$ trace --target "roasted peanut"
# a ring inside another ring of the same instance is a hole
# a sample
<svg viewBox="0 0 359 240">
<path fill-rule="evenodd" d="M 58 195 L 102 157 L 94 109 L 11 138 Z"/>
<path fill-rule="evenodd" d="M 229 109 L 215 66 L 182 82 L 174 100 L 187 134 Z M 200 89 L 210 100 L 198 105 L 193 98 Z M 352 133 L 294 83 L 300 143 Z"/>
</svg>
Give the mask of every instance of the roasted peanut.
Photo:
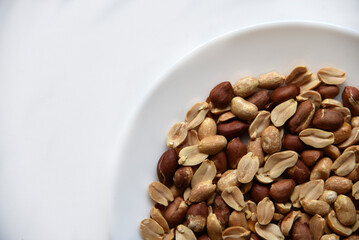
<svg viewBox="0 0 359 240">
<path fill-rule="evenodd" d="M 247 99 L 248 102 L 252 103 L 257 106 L 258 110 L 260 110 L 264 109 L 264 108 L 269 101 L 270 99 L 270 94 L 268 90 L 260 90 L 252 95 L 248 98 Z"/>
<path fill-rule="evenodd" d="M 219 84 L 212 89 L 209 96 L 210 101 L 214 104 L 214 106 L 221 108 L 223 108 L 229 105 L 232 99 L 234 92 L 233 94 L 233 89 L 231 83 L 227 81 Z"/>
<path fill-rule="evenodd" d="M 218 124 L 217 129 L 217 134 L 222 135 L 226 137 L 228 141 L 236 137 L 239 137 L 246 133 L 249 127 L 248 123 L 238 120 L 234 120 L 227 122 Z"/>
<path fill-rule="evenodd" d="M 233 138 L 227 145 L 226 151 L 227 155 L 227 160 L 230 168 L 236 168 L 239 161 L 247 152 L 246 145 L 237 137 L 238 138 Z"/>
</svg>

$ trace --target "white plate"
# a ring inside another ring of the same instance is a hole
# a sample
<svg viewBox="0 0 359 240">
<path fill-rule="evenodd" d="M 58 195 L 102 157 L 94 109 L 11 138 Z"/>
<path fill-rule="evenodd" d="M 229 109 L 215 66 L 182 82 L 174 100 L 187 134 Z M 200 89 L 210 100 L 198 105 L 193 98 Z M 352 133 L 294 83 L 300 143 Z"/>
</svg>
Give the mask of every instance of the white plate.
<svg viewBox="0 0 359 240">
<path fill-rule="evenodd" d="M 241 77 L 249 75 L 256 76 L 274 70 L 287 75 L 295 65 L 303 64 L 307 65 L 309 69 L 315 72 L 322 67 L 329 66 L 334 66 L 347 71 L 347 84 L 359 86 L 359 34 L 348 30 L 333 26 L 315 23 L 271 23 L 233 32 L 209 42 L 184 58 L 161 81 L 140 108 L 126 135 L 126 143 L 121 150 L 115 185 L 115 196 L 112 210 L 112 239 L 140 240 L 139 224 L 142 219 L 149 217 L 149 213 L 153 204 L 148 195 L 147 188 L 150 183 L 157 180 L 156 173 L 157 160 L 166 149 L 165 143 L 166 133 L 174 122 L 183 121 L 188 109 L 197 101 L 204 101 L 213 87 L 220 82 L 228 80 L 233 83 Z"/>
</svg>

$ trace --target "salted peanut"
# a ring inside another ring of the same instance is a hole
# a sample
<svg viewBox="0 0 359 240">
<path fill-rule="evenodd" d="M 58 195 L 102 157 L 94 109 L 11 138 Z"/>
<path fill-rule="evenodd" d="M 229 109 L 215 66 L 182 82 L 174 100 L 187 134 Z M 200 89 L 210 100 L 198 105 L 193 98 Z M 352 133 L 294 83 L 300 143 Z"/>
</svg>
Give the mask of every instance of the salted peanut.
<svg viewBox="0 0 359 240">
<path fill-rule="evenodd" d="M 340 240 L 340 237 L 338 235 L 334 234 L 327 234 L 323 235 L 320 239 L 321 240 Z"/>
<path fill-rule="evenodd" d="M 181 122 L 179 123 L 175 123 L 171 128 L 167 134 L 167 139 L 166 143 L 169 148 L 175 148 L 184 142 L 187 136 L 187 125 L 185 122 Z"/>
<path fill-rule="evenodd" d="M 256 221 L 250 220 L 248 220 L 248 223 L 249 229 L 253 232 L 251 233 L 255 232 L 255 227 Z"/>
<path fill-rule="evenodd" d="M 330 176 L 331 170 L 333 163 L 331 159 L 327 157 L 323 157 L 325 158 L 320 159 L 313 168 L 310 175 L 310 180 L 322 179 L 325 180 Z"/>
<path fill-rule="evenodd" d="M 354 152 L 356 155 L 357 159 L 359 159 L 359 145 L 354 145 L 350 146 L 343 150 L 345 151 L 343 152 L 348 151 L 354 151 Z"/>
<path fill-rule="evenodd" d="M 243 194 L 244 194 L 248 193 L 251 189 L 253 184 L 253 181 L 252 181 L 248 183 L 246 183 L 241 185 L 240 189 Z"/>
<path fill-rule="evenodd" d="M 353 117 L 352 117 L 351 121 L 351 125 L 354 129 L 354 127 L 359 127 L 359 116 L 355 116 Z"/>
<path fill-rule="evenodd" d="M 177 226 L 176 230 L 175 235 L 176 240 L 197 240 L 197 239 L 192 230 L 189 228 L 181 224 L 182 225 Z"/>
<path fill-rule="evenodd" d="M 229 169 L 231 170 L 227 170 L 220 178 L 217 183 L 217 192 L 222 193 L 226 188 L 236 186 L 237 188 L 240 184 L 238 180 L 237 179 L 237 171 L 234 169 Z"/>
<path fill-rule="evenodd" d="M 227 112 L 231 110 L 231 106 L 229 105 L 225 107 L 217 107 L 211 102 L 210 101 L 209 106 L 210 112 L 215 115 L 217 115 Z"/>
<path fill-rule="evenodd" d="M 187 187 L 184 192 L 183 194 L 183 198 L 186 203 L 189 203 L 189 195 L 190 197 L 191 188 L 189 187 Z"/>
<path fill-rule="evenodd" d="M 311 173 L 309 169 L 302 161 L 298 159 L 297 163 L 292 167 L 287 169 L 285 172 L 287 176 L 287 177 L 292 179 L 298 184 L 302 184 L 308 181 L 310 177 L 310 173 Z"/>
<path fill-rule="evenodd" d="M 207 205 L 209 205 L 209 206 L 213 204 L 216 197 L 217 197 L 217 193 L 215 191 L 206 201 Z"/>
<path fill-rule="evenodd" d="M 267 225 L 261 225 L 257 222 L 255 225 L 255 230 L 258 235 L 262 238 L 268 240 L 284 240 L 285 238 L 280 229 L 278 225 L 271 223 Z"/>
<path fill-rule="evenodd" d="M 174 197 L 174 198 L 178 196 L 180 196 L 184 193 L 184 189 L 182 188 L 178 188 L 174 185 L 173 185 L 168 189 L 170 189 Z"/>
<path fill-rule="evenodd" d="M 257 208 L 257 219 L 258 221 L 261 225 L 265 225 L 269 224 L 272 220 L 273 219 L 274 211 L 275 210 L 273 202 L 267 197 L 266 197 L 258 203 Z"/>
<path fill-rule="evenodd" d="M 276 104 L 279 104 L 288 100 L 294 98 L 299 94 L 299 88 L 293 85 L 287 85 L 285 86 L 281 86 L 273 90 L 272 94 L 271 95 L 271 101 Z"/>
<path fill-rule="evenodd" d="M 323 194 L 320 196 L 319 200 L 325 201 L 326 202 L 330 205 L 334 203 L 336 201 L 337 197 L 337 193 L 335 191 L 329 190 L 324 190 Z"/>
<path fill-rule="evenodd" d="M 324 234 L 332 234 L 333 232 L 328 225 L 329 224 L 326 224 L 324 230 Z M 327 217 L 325 217 L 326 222 L 327 221 Z"/>
<path fill-rule="evenodd" d="M 140 232 L 144 240 L 162 240 L 163 234 L 164 236 L 164 231 L 162 227 L 154 220 L 150 218 L 143 220 L 140 225 Z"/>
<path fill-rule="evenodd" d="M 186 140 L 184 141 L 183 145 L 190 146 L 194 145 L 198 145 L 199 141 L 198 132 L 196 130 L 192 129 L 193 130 L 189 130 L 187 134 Z"/>
<path fill-rule="evenodd" d="M 346 78 L 345 76 L 345 72 L 339 69 L 332 67 L 324 67 L 326 68 L 321 68 L 318 72 L 318 78 L 323 82 L 326 84 L 331 85 L 339 85 L 345 82 Z"/>
<path fill-rule="evenodd" d="M 312 240 L 312 235 L 309 228 L 308 224 L 303 223 L 299 221 L 297 221 L 293 224 L 292 231 L 292 240 L 300 240 L 305 239 Z"/>
<path fill-rule="evenodd" d="M 228 164 L 230 168 L 237 168 L 238 163 L 243 156 L 247 153 L 247 151 L 245 143 L 240 140 L 240 138 L 236 137 L 229 141 L 229 142 L 226 148 L 227 160 Z"/>
<path fill-rule="evenodd" d="M 356 162 L 354 169 L 347 175 L 345 177 L 353 181 L 354 182 L 355 182 L 359 181 L 359 164 L 357 163 Z"/>
<path fill-rule="evenodd" d="M 194 146 L 189 146 L 182 149 L 179 153 L 179 157 L 178 164 L 185 166 L 194 166 L 199 164 L 205 160 L 208 156 L 208 154 L 201 153 L 198 148 L 198 145 L 192 145 Z"/>
<path fill-rule="evenodd" d="M 356 128 L 352 128 L 349 138 L 347 138 L 347 140 L 341 143 L 338 147 L 341 149 L 343 149 L 355 144 L 359 141 L 359 127 L 354 127 Z"/>
<path fill-rule="evenodd" d="M 343 239 L 346 240 L 359 240 L 359 235 L 351 235 L 350 237 Z"/>
<path fill-rule="evenodd" d="M 216 135 L 217 131 L 217 125 L 213 118 L 207 117 L 206 117 L 202 123 L 200 125 L 198 129 L 198 135 L 200 140 L 204 139 L 203 138 Z"/>
<path fill-rule="evenodd" d="M 172 228 L 169 232 L 165 233 L 162 240 L 174 240 L 175 238 L 175 230 Z"/>
<path fill-rule="evenodd" d="M 269 187 L 269 186 L 257 183 L 258 182 L 255 182 L 252 187 L 250 191 L 250 195 L 251 199 L 252 200 L 257 203 L 259 202 L 266 197 L 270 196 L 269 195 L 270 188 Z"/>
<path fill-rule="evenodd" d="M 279 131 L 280 138 L 283 142 L 284 135 L 284 131 L 283 127 L 279 127 L 278 129 Z"/>
<path fill-rule="evenodd" d="M 189 208 L 186 215 L 186 222 L 188 227 L 195 232 L 200 232 L 205 228 L 207 216 L 208 216 L 208 208 L 206 202 L 202 202 L 197 204 L 192 204 Z"/>
<path fill-rule="evenodd" d="M 348 108 L 349 108 L 354 117 L 359 115 L 359 106 L 358 102 L 359 98 L 359 91 L 356 87 L 350 86 L 346 86 L 343 91 L 342 96 L 343 105 Z"/>
<path fill-rule="evenodd" d="M 240 226 L 232 226 L 234 227 L 229 227 L 224 230 L 223 233 L 223 240 L 232 240 L 245 239 L 249 237 L 251 232 L 247 229 L 244 228 Z"/>
<path fill-rule="evenodd" d="M 248 130 L 250 138 L 253 139 L 260 137 L 261 137 L 262 132 L 265 128 L 269 126 L 270 122 L 270 113 L 267 111 L 259 111 L 257 116 L 256 117 L 250 125 Z"/>
<path fill-rule="evenodd" d="M 319 129 L 312 128 L 308 128 L 303 130 L 299 133 L 299 138 L 306 144 L 315 148 L 323 148 L 329 145 L 334 143 L 334 134 L 331 132 L 324 131 Z"/>
<path fill-rule="evenodd" d="M 331 167 L 331 170 L 335 172 L 338 176 L 345 176 L 351 172 L 355 167 L 356 161 L 356 156 L 354 152 L 355 151 L 348 151 L 344 152 L 336 159 Z"/>
<path fill-rule="evenodd" d="M 163 215 L 167 222 L 170 228 L 171 228 L 175 227 L 183 222 L 185 218 L 187 210 L 188 210 L 188 206 L 182 197 L 176 197 L 172 203 L 164 210 Z"/>
<path fill-rule="evenodd" d="M 278 212 L 282 214 L 286 214 L 290 211 L 292 207 L 292 203 L 291 202 L 279 203 L 275 202 L 275 208 Z"/>
<path fill-rule="evenodd" d="M 282 75 L 277 72 L 269 72 L 258 77 L 259 85 L 260 88 L 269 89 L 275 89 L 283 84 L 285 79 L 285 76 Z"/>
<path fill-rule="evenodd" d="M 259 168 L 259 161 L 258 157 L 254 156 L 252 152 L 249 152 L 241 158 L 238 164 L 237 169 L 237 178 L 240 183 L 247 183 L 251 182 L 253 178 L 256 174 Z"/>
<path fill-rule="evenodd" d="M 210 160 L 214 162 L 215 165 L 217 170 L 217 174 L 221 174 L 225 172 L 228 168 L 227 156 L 225 151 L 224 150 L 210 157 Z"/>
<path fill-rule="evenodd" d="M 178 188 L 174 185 L 173 185 L 170 187 L 169 188 L 171 191 L 174 197 L 175 198 L 179 196 L 182 196 L 183 192 L 184 194 L 184 189 L 182 188 Z"/>
<path fill-rule="evenodd" d="M 222 228 L 219 221 L 214 213 L 210 213 L 207 218 L 207 225 L 206 223 L 207 228 L 207 232 L 211 240 L 222 240 Z"/>
<path fill-rule="evenodd" d="M 305 144 L 301 141 L 297 135 L 293 135 L 293 134 L 288 133 L 286 134 L 285 134 L 282 141 L 282 145 L 283 149 L 297 151 L 295 152 L 300 152 L 304 150 L 305 146 Z"/>
<path fill-rule="evenodd" d="M 301 212 L 297 211 L 291 211 L 285 216 L 280 225 L 280 228 L 284 236 L 288 236 L 292 228 L 294 222 L 300 217 L 299 213 Z"/>
<path fill-rule="evenodd" d="M 352 115 L 352 114 L 349 108 L 345 107 L 334 107 L 330 109 L 340 112 L 343 115 L 344 119 L 344 121 L 349 123 L 351 119 Z"/>
<path fill-rule="evenodd" d="M 331 210 L 329 214 L 328 213 L 327 221 L 328 225 L 332 231 L 342 236 L 350 236 L 352 233 L 352 229 L 341 224 L 338 220 L 334 211 L 335 210 Z"/>
<path fill-rule="evenodd" d="M 304 201 L 305 200 L 316 200 L 321 196 L 324 191 L 324 181 L 321 179 L 317 180 L 312 180 L 302 185 L 300 189 L 299 198 L 300 202 Z"/>
<path fill-rule="evenodd" d="M 359 182 L 356 182 L 352 187 L 352 196 L 357 200 L 359 200 Z"/>
<path fill-rule="evenodd" d="M 344 177 L 336 176 L 330 176 L 325 182 L 325 186 L 324 186 L 326 190 L 332 190 L 338 193 L 339 194 L 345 194 L 349 192 L 352 188 L 353 184 L 352 181 Z"/>
<path fill-rule="evenodd" d="M 148 190 L 150 195 L 151 199 L 160 204 L 164 206 L 168 206 L 168 203 L 172 201 L 173 201 L 174 198 L 172 193 L 170 189 L 161 183 L 159 182 L 152 182 L 149 186 Z"/>
<path fill-rule="evenodd" d="M 287 76 L 285 81 L 286 85 L 294 85 L 298 87 L 310 81 L 311 79 L 312 73 L 309 71 L 308 70 L 306 66 L 299 66 L 295 68 L 294 68 L 291 73 Z"/>
<path fill-rule="evenodd" d="M 295 186 L 295 182 L 291 179 L 282 179 L 275 183 L 273 183 L 270 189 L 269 194 L 276 202 L 284 202 L 290 199 L 292 193 L 293 193 Z"/>
<path fill-rule="evenodd" d="M 291 203 L 292 201 L 292 206 L 296 208 L 300 208 L 301 206 L 299 197 L 300 193 L 300 192 L 302 185 L 296 185 L 290 197 Z"/>
<path fill-rule="evenodd" d="M 221 195 L 223 199 L 229 207 L 230 207 L 237 211 L 241 211 L 244 207 L 245 206 L 244 197 L 242 193 L 238 187 L 229 187 L 224 190 Z"/>
<path fill-rule="evenodd" d="M 315 107 L 313 103 L 311 101 L 307 100 L 299 104 L 296 112 L 292 118 L 288 121 L 288 127 L 291 133 L 296 134 L 309 127 L 315 112 Z"/>
<path fill-rule="evenodd" d="M 335 99 L 330 98 L 326 98 L 328 99 L 324 99 L 321 103 L 321 106 L 324 108 L 341 107 L 343 107 L 343 106 L 342 102 L 339 101 Z"/>
<path fill-rule="evenodd" d="M 345 195 L 340 194 L 337 198 L 334 204 L 334 208 L 335 210 L 336 216 L 340 223 L 346 226 L 350 226 L 352 225 L 356 222 L 357 218 L 356 209 L 353 202 L 352 202 L 350 198 Z"/>
<path fill-rule="evenodd" d="M 263 173 L 268 175 L 269 177 L 273 179 L 278 177 L 288 168 L 293 167 L 296 163 L 298 159 L 298 155 L 296 152 L 292 151 L 288 150 L 290 151 L 284 151 L 276 153 L 270 155 L 264 166 L 263 171 Z"/>
<path fill-rule="evenodd" d="M 277 152 L 281 149 L 281 139 L 279 130 L 275 127 L 273 126 L 269 126 L 263 130 L 262 135 L 262 139 L 261 137 L 262 143 L 262 147 L 265 152 L 269 154 L 271 154 Z"/>
<path fill-rule="evenodd" d="M 273 219 L 272 220 L 276 222 L 281 221 L 285 216 L 283 214 L 275 212 L 273 216 Z"/>
<path fill-rule="evenodd" d="M 194 186 L 191 191 L 189 197 L 189 202 L 194 203 L 205 201 L 212 196 L 216 189 L 216 185 L 211 183 L 213 182 L 210 180 L 211 181 L 207 181 L 201 182 Z"/>
<path fill-rule="evenodd" d="M 258 110 L 261 110 L 265 108 L 265 107 L 268 103 L 270 99 L 270 94 L 269 90 L 263 89 L 264 90 L 260 90 L 251 95 L 248 99 L 247 97 L 247 101 L 252 103 L 257 106 Z"/>
<path fill-rule="evenodd" d="M 309 226 L 310 218 L 310 217 L 307 213 L 303 212 L 300 211 L 299 213 L 299 217 L 297 221 L 298 222 L 303 223 L 301 224 L 305 224 Z"/>
<path fill-rule="evenodd" d="M 301 202 L 302 208 L 303 206 L 304 211 L 312 215 L 318 214 L 322 216 L 323 216 L 329 213 L 330 209 L 330 205 L 326 202 L 321 200 L 302 200 Z"/>
<path fill-rule="evenodd" d="M 246 215 L 246 218 L 249 220 L 253 221 L 257 221 L 257 207 L 256 203 L 250 200 L 248 200 L 245 202 L 246 204 L 243 210 L 243 211 Z M 249 221 L 248 224 L 250 224 Z"/>
<path fill-rule="evenodd" d="M 313 237 L 313 240 L 320 240 L 324 233 L 325 225 L 326 227 L 326 222 L 324 218 L 317 214 L 316 214 L 310 219 L 309 226 L 309 227 Z"/>
<path fill-rule="evenodd" d="M 231 109 L 232 113 L 236 115 L 239 118 L 246 121 L 250 121 L 254 119 L 256 116 L 258 112 L 258 110 L 257 106 L 247 101 L 241 97 L 234 97 L 231 102 Z"/>
<path fill-rule="evenodd" d="M 338 129 L 342 126 L 344 122 L 344 118 L 342 114 L 340 112 L 330 109 L 320 109 L 315 112 L 312 122 L 312 123 L 314 127 L 326 130 L 329 130 L 333 131 Z"/>
<path fill-rule="evenodd" d="M 209 111 L 209 107 L 208 103 L 204 102 L 200 102 L 193 105 L 191 109 L 187 112 L 186 116 L 185 121 L 187 124 L 187 129 L 189 130 L 194 128 L 198 126 L 202 123 L 205 118 L 208 111 Z"/>
<path fill-rule="evenodd" d="M 225 81 L 215 86 L 211 91 L 209 95 L 209 99 L 211 103 L 213 103 L 216 107 L 223 108 L 229 105 L 230 102 L 233 96 L 233 89 L 231 84 L 229 81 Z"/>
<path fill-rule="evenodd" d="M 322 101 L 321 96 L 317 91 L 311 90 L 307 90 L 305 91 L 300 93 L 296 98 L 297 101 L 302 102 L 306 101 L 307 100 L 311 101 L 317 109 L 319 107 Z"/>
<path fill-rule="evenodd" d="M 255 156 L 258 157 L 260 165 L 260 167 L 263 166 L 264 162 L 264 155 L 262 147 L 262 140 L 261 138 L 257 138 L 253 140 L 248 140 L 247 146 L 247 150 L 248 152 L 252 152 L 254 157 Z"/>
<path fill-rule="evenodd" d="M 334 144 L 338 144 L 346 140 L 350 137 L 352 128 L 350 124 L 346 122 L 344 122 L 342 126 L 337 130 L 333 132 L 335 141 L 334 140 Z"/>
<path fill-rule="evenodd" d="M 359 214 L 357 210 L 357 214 L 355 215 L 357 215 L 355 224 L 352 226 L 352 231 L 355 232 L 359 229 Z"/>
<path fill-rule="evenodd" d="M 332 160 L 336 160 L 341 154 L 341 152 L 337 146 L 333 145 L 328 145 L 328 146 L 322 149 L 324 155 L 332 159 Z"/>
<path fill-rule="evenodd" d="M 255 91 L 258 87 L 259 83 L 258 79 L 248 76 L 250 77 L 245 77 L 239 80 L 234 84 L 233 85 L 233 90 L 235 95 L 243 98 L 249 96 L 255 92 Z"/>
<path fill-rule="evenodd" d="M 289 200 L 291 195 L 294 190 L 296 184 L 295 184 L 294 180 L 290 179 L 282 179 L 277 182 L 273 183 L 270 188 L 269 194 L 273 200 L 274 199 L 277 202 L 284 202 L 288 200 Z"/>
<path fill-rule="evenodd" d="M 164 217 L 159 209 L 155 207 L 152 207 L 151 212 L 150 210 L 150 215 L 152 219 L 154 219 L 163 229 L 165 233 L 169 232 L 169 226 L 167 221 Z"/>
<path fill-rule="evenodd" d="M 315 75 L 316 74 L 312 74 L 311 76 L 310 74 L 310 79 L 307 83 L 303 84 L 298 88 L 300 88 L 300 92 L 303 92 L 308 90 L 312 90 L 316 88 L 322 83 Z"/>
<path fill-rule="evenodd" d="M 217 171 L 214 163 L 212 162 L 214 161 L 205 160 L 196 171 L 193 176 L 191 182 L 192 189 L 193 188 L 197 185 L 202 182 L 211 181 L 215 178 Z"/>
<path fill-rule="evenodd" d="M 248 223 L 244 212 L 233 211 L 230 215 L 229 218 L 228 224 L 230 227 L 235 226 L 240 226 L 246 229 L 250 229 L 248 227 Z"/>
<path fill-rule="evenodd" d="M 228 111 L 229 112 L 226 112 L 220 115 L 217 120 L 217 123 L 220 123 L 225 122 L 232 119 L 236 117 L 232 112 Z"/>
<path fill-rule="evenodd" d="M 169 149 L 162 154 L 158 162 L 157 167 L 157 176 L 160 182 L 168 186 L 172 185 L 173 181 L 173 177 L 178 167 L 178 159 L 177 154 L 175 149 Z"/>
<path fill-rule="evenodd" d="M 226 226 L 229 220 L 229 216 L 231 211 L 230 207 L 228 206 L 220 195 L 218 195 L 214 198 L 213 205 L 213 212 L 216 216 L 221 225 L 222 229 Z"/>
<path fill-rule="evenodd" d="M 268 173 L 264 173 L 264 168 L 262 167 L 263 168 L 259 168 L 257 172 L 256 177 L 257 181 L 261 182 L 259 183 L 267 184 L 271 183 L 275 180 L 273 178 L 269 177 L 269 174 Z"/>
<path fill-rule="evenodd" d="M 193 169 L 190 167 L 181 167 L 176 170 L 176 171 L 173 178 L 174 184 L 174 186 L 180 189 L 184 189 L 187 187 L 188 187 L 192 180 L 193 174 Z"/>
<path fill-rule="evenodd" d="M 321 95 L 323 100 L 324 99 L 331 98 L 335 98 L 339 93 L 339 87 L 335 85 L 321 85 L 314 90 L 318 91 Z"/>
<path fill-rule="evenodd" d="M 227 144 L 227 140 L 224 136 L 220 135 L 216 135 L 212 136 L 209 136 L 202 139 L 198 145 L 199 152 L 206 154 L 214 155 L 215 154 L 219 152 L 225 148 Z"/>
<path fill-rule="evenodd" d="M 211 240 L 206 234 L 204 234 L 202 235 L 197 239 L 200 240 Z"/>
<path fill-rule="evenodd" d="M 304 150 L 301 154 L 300 156 L 302 161 L 309 167 L 315 164 L 318 159 L 321 159 L 323 152 L 319 150 Z"/>
<path fill-rule="evenodd" d="M 279 127 L 283 126 L 286 122 L 288 120 L 294 115 L 297 109 L 297 101 L 294 100 L 294 99 L 290 99 L 286 101 L 282 103 L 281 103 L 275 107 L 272 111 L 270 115 L 271 120 L 274 125 L 274 126 Z"/>
</svg>

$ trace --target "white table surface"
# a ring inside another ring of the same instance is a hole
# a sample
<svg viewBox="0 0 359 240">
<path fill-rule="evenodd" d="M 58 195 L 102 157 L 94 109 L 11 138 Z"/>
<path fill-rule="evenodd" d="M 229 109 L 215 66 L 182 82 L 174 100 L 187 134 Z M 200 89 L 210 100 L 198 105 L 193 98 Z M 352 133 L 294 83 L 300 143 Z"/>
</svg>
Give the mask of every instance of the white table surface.
<svg viewBox="0 0 359 240">
<path fill-rule="evenodd" d="M 286 0 L 241 1 L 237 0 L 214 1 L 164 0 L 104 0 L 100 1 L 70 0 L 27 0 L 1 0 L 0 5 L 0 226 L 0 240 L 95 240 L 110 239 L 110 207 L 113 172 L 117 162 L 127 160 L 117 158 L 121 143 L 126 140 L 121 138 L 123 132 L 137 108 L 162 76 L 187 53 L 214 37 L 241 28 L 270 21 L 301 20 L 327 22 L 359 31 L 359 0 L 290 1 Z"/>
</svg>

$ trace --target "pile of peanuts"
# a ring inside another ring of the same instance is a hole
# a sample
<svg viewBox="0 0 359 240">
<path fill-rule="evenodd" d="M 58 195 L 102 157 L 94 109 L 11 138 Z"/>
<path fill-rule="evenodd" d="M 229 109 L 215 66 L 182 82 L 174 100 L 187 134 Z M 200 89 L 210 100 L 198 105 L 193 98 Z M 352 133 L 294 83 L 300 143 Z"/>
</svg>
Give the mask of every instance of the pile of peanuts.
<svg viewBox="0 0 359 240">
<path fill-rule="evenodd" d="M 245 77 L 232 84 L 228 81 L 220 83 L 212 89 L 206 101 L 194 104 L 187 114 L 184 122 L 174 123 L 167 135 L 167 145 L 169 149 L 163 153 L 158 162 L 157 168 L 158 180 L 149 185 L 149 195 L 155 203 L 150 212 L 150 217 L 140 223 L 140 232 L 144 240 L 256 240 L 260 239 L 273 240 L 335 240 L 340 239 L 359 240 L 359 145 L 355 145 L 359 140 L 359 90 L 353 86 L 345 86 L 341 96 L 342 101 L 334 99 L 339 95 L 341 85 L 347 80 L 345 72 L 334 67 L 324 67 L 314 74 L 305 66 L 297 66 L 286 76 L 273 71 L 257 77 Z"/>
</svg>

